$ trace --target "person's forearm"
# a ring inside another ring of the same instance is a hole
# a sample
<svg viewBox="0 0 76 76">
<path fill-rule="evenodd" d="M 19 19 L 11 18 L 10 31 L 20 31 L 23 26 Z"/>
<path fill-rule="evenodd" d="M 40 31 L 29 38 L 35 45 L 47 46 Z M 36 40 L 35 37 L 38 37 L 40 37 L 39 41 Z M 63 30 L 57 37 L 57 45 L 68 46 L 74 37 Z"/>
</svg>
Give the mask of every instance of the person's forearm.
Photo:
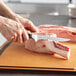
<svg viewBox="0 0 76 76">
<path fill-rule="evenodd" d="M 0 15 L 4 16 L 5 17 L 11 18 L 14 17 L 15 13 L 11 10 L 9 9 L 11 8 L 9 8 L 4 4 L 2 0 L 0 0 Z"/>
</svg>

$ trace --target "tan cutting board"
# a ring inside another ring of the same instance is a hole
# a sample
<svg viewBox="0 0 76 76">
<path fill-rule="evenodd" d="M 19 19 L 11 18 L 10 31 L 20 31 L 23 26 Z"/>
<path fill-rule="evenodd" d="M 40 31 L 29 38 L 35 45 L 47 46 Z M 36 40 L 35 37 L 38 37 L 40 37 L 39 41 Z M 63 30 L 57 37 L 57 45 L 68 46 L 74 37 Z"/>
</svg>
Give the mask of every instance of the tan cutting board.
<svg viewBox="0 0 76 76">
<path fill-rule="evenodd" d="M 12 43 L 3 53 L 0 57 L 0 70 L 2 68 L 3 69 L 7 69 L 5 68 L 10 69 L 23 69 L 28 70 L 26 69 L 35 70 L 49 70 L 64 71 L 76 71 L 76 43 L 63 43 L 69 46 L 71 50 L 71 55 L 69 60 L 65 60 L 62 58 L 57 56 L 53 56 L 48 54 L 41 54 L 30 51 L 25 49 L 24 45 L 20 45 L 18 44 Z"/>
</svg>

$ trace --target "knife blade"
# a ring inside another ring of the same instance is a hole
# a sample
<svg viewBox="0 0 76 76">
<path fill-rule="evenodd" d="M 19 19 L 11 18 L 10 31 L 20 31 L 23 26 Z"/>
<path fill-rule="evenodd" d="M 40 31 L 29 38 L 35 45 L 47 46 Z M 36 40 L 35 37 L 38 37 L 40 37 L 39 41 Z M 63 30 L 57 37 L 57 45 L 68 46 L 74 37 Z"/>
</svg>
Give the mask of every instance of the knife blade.
<svg viewBox="0 0 76 76">
<path fill-rule="evenodd" d="M 28 34 L 29 38 L 32 38 L 36 41 L 41 39 L 44 40 L 48 40 L 59 41 L 63 42 L 68 41 L 71 39 L 63 38 L 59 38 L 47 36 L 41 35 L 32 34 Z"/>
</svg>

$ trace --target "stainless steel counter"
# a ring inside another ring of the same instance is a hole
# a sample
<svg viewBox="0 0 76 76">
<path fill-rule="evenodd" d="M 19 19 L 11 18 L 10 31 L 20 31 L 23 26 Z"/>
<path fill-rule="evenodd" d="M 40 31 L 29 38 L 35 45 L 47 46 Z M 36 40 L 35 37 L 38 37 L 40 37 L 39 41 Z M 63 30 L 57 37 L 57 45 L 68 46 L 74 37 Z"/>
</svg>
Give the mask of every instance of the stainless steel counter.
<svg viewBox="0 0 76 76">
<path fill-rule="evenodd" d="M 43 24 L 50 24 L 57 25 L 70 26 L 75 27 L 76 25 L 76 19 L 70 19 L 69 15 L 69 11 L 68 4 L 59 4 L 53 3 L 55 4 L 47 3 L 13 3 L 9 2 L 11 3 L 6 3 L 6 4 L 10 9 L 19 14 L 23 16 L 24 17 L 26 17 L 32 21 L 33 21 L 33 23 L 37 26 Z"/>
<path fill-rule="evenodd" d="M 29 19 L 33 21 L 35 25 L 50 24 L 53 25 L 60 25 L 67 26 L 69 23 L 68 19 L 69 21 L 69 17 L 67 16 L 61 16 L 63 15 L 58 16 L 48 15 L 43 15 L 33 14 L 29 16 Z"/>
<path fill-rule="evenodd" d="M 36 26 L 44 24 L 58 25 L 59 25 L 72 27 L 76 27 L 76 19 L 75 18 L 71 18 L 67 15 L 58 15 L 60 16 L 49 15 L 35 14 L 19 14 L 25 18 L 27 18 L 31 20 Z"/>
<path fill-rule="evenodd" d="M 54 3 L 13 3 L 9 2 L 11 3 L 7 3 L 5 4 L 15 12 L 18 13 L 30 13 L 43 14 L 53 13 L 56 12 L 60 14 L 61 15 L 68 15 L 68 4 L 66 3 L 67 4 L 62 4 L 56 3 L 58 4 Z"/>
<path fill-rule="evenodd" d="M 58 25 L 69 26 L 76 27 L 76 19 L 71 19 L 69 16 L 69 11 L 68 4 L 54 4 L 56 3 L 52 4 L 48 3 L 49 4 L 45 3 L 44 4 L 42 3 L 6 3 L 9 8 L 10 8 L 15 12 L 21 15 L 22 16 L 27 18 L 31 20 L 32 22 L 33 20 L 33 23 L 37 26 L 43 24 L 49 24 Z"/>
</svg>

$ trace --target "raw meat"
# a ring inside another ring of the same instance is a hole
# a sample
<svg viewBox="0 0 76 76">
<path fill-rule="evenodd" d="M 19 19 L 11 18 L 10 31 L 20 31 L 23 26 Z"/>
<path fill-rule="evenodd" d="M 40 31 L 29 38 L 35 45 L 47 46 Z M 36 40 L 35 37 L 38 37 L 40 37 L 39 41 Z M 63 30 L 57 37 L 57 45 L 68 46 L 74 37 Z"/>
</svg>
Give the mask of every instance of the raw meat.
<svg viewBox="0 0 76 76">
<path fill-rule="evenodd" d="M 70 39 L 70 42 L 76 42 L 76 28 L 63 26 L 51 25 L 43 25 L 45 26 L 41 25 L 37 28 L 39 28 L 40 32 L 44 32 L 49 34 L 53 33 L 57 35 L 57 37 L 66 38 Z"/>
<path fill-rule="evenodd" d="M 26 41 L 25 44 L 25 48 L 32 51 L 40 53 L 45 53 L 52 54 L 52 55 L 56 53 L 57 54 L 62 56 L 66 59 L 69 59 L 70 55 L 70 49 L 66 46 L 60 43 L 54 41 L 40 40 L 36 42 L 32 39 L 30 39 Z"/>
<path fill-rule="evenodd" d="M 69 59 L 70 55 L 70 49 L 66 46 L 58 42 L 53 41 L 49 40 L 38 40 L 36 43 L 34 39 L 30 39 L 26 41 L 25 44 L 25 48 L 32 51 L 40 53 L 46 53 L 54 55 L 55 53 L 60 55 L 66 59 Z M 36 33 L 33 34 L 47 35 L 51 36 L 56 37 L 56 34 L 46 32 L 42 31 L 44 32 L 40 31 L 42 32 Z M 41 31 L 41 28 L 40 29 Z"/>
</svg>

